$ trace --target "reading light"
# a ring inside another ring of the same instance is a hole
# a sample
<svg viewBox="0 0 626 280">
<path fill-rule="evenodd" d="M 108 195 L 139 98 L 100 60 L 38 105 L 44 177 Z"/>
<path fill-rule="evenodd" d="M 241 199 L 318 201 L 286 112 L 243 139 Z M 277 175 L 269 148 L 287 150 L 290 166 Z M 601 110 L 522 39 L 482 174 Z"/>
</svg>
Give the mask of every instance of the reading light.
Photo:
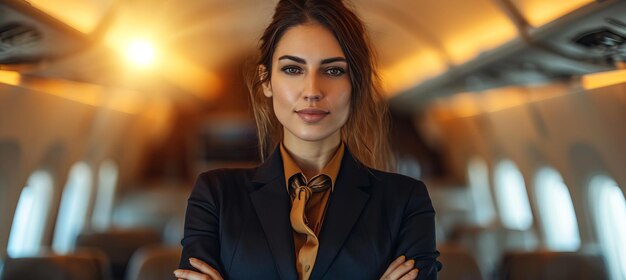
<svg viewBox="0 0 626 280">
<path fill-rule="evenodd" d="M 618 84 L 622 83 L 626 83 L 626 69 L 623 70 L 620 69 L 616 70 L 589 74 L 582 76 L 581 81 L 583 88 L 587 90 L 591 90 L 599 88 Z"/>
<path fill-rule="evenodd" d="M 150 65 L 154 63 L 155 55 L 155 50 L 152 44 L 149 42 L 141 40 L 135 40 L 130 43 L 127 48 L 126 55 L 130 62 L 140 67 L 145 67 Z"/>
<path fill-rule="evenodd" d="M 0 83 L 2 83 L 15 86 L 20 84 L 21 76 L 18 72 L 2 70 L 0 70 Z"/>
</svg>

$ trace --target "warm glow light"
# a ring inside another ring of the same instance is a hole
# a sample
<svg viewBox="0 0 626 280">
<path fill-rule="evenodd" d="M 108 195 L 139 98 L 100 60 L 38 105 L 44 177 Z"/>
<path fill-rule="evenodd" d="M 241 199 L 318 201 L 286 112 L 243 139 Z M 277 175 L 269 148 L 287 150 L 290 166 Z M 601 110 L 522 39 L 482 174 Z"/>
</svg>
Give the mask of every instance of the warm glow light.
<svg viewBox="0 0 626 280">
<path fill-rule="evenodd" d="M 467 25 L 462 29 L 457 32 L 447 34 L 443 38 L 443 42 L 448 52 L 453 63 L 459 65 L 471 60 L 475 58 L 482 53 L 492 50 L 514 39 L 517 35 L 517 31 L 514 25 L 505 17 L 501 14 L 493 13 L 491 18 L 486 18 Z"/>
<path fill-rule="evenodd" d="M 52 1 L 48 0 L 27 0 L 28 4 L 61 21 L 82 33 L 89 34 L 93 32 L 97 28 L 100 21 L 106 14 L 112 6 L 112 0 L 56 0 Z"/>
<path fill-rule="evenodd" d="M 117 89 L 108 89 L 98 85 L 61 80 L 35 77 L 26 77 L 21 81 L 20 86 L 39 92 L 52 95 L 84 104 L 90 105 L 96 107 L 105 107 L 113 110 L 130 114 L 140 114 L 143 106 L 138 93 L 133 91 Z"/>
<path fill-rule="evenodd" d="M 537 27 L 541 26 L 567 14 L 576 9 L 596 1 L 590 0 L 578 0 L 556 1 L 534 0 L 513 0 L 513 2 L 532 26 Z"/>
<path fill-rule="evenodd" d="M 480 102 L 481 108 L 483 112 L 495 112 L 503 110 L 528 103 L 530 100 L 529 95 L 529 91 L 528 87 L 518 86 L 508 86 L 510 87 L 505 87 L 493 89 L 481 93 L 481 98 Z"/>
<path fill-rule="evenodd" d="M 143 37 L 155 38 L 159 31 L 158 27 L 146 28 L 139 28 L 135 30 L 129 30 L 128 26 L 133 26 L 132 22 L 121 21 L 113 24 L 106 34 L 104 38 L 106 44 L 119 52 L 133 63 L 142 68 L 146 68 L 150 65 L 154 72 L 160 74 L 160 76 L 184 90 L 197 96 L 202 99 L 207 100 L 216 97 L 215 93 L 220 91 L 220 80 L 214 73 L 206 69 L 198 62 L 181 55 L 175 49 L 169 48 L 167 44 L 158 40 L 142 41 L 136 39 L 138 34 L 149 34 Z M 149 59 L 150 58 L 152 62 L 145 64 Z"/>
<path fill-rule="evenodd" d="M 20 74 L 17 72 L 0 70 L 0 83 L 2 83 L 10 85 L 19 85 L 20 81 Z"/>
<path fill-rule="evenodd" d="M 582 77 L 581 80 L 582 87 L 587 90 L 595 89 L 597 88 L 609 86 L 622 83 L 626 83 L 626 69 L 624 70 L 620 70 L 604 72 L 589 74 Z"/>
<path fill-rule="evenodd" d="M 384 91 L 390 96 L 392 96 L 403 91 L 410 89 L 426 79 L 434 77 L 444 72 L 447 68 L 441 57 L 434 51 L 424 50 L 420 50 L 408 56 L 400 62 L 388 67 L 381 69 L 380 74 Z"/>
<path fill-rule="evenodd" d="M 219 92 L 221 89 L 221 83 L 218 77 L 214 73 L 203 68 L 196 62 L 192 61 L 187 58 L 170 53 L 167 62 L 167 67 L 163 67 L 159 69 L 164 76 L 165 77 L 183 89 L 188 91 L 205 100 L 209 100 L 216 97 L 215 92 Z"/>
<path fill-rule="evenodd" d="M 461 92 L 445 98 L 439 99 L 431 105 L 432 116 L 439 121 L 475 116 L 484 113 L 488 113 L 495 112 L 518 106 L 532 102 L 536 102 L 547 99 L 568 94 L 572 89 L 570 84 L 556 82 L 551 84 L 519 86 L 511 86 L 496 88 L 480 92 Z"/>
<path fill-rule="evenodd" d="M 154 46 L 150 43 L 146 41 L 140 40 L 136 40 L 131 42 L 128 46 L 126 53 L 127 58 L 134 64 L 141 67 L 145 67 L 150 65 L 154 63 L 155 55 L 155 50 Z"/>
<path fill-rule="evenodd" d="M 456 116 L 461 118 L 473 116 L 481 113 L 481 109 L 477 103 L 479 101 L 476 96 L 476 93 L 468 92 L 464 92 L 456 94 L 451 98 L 450 103 L 451 108 L 454 110 Z"/>
</svg>

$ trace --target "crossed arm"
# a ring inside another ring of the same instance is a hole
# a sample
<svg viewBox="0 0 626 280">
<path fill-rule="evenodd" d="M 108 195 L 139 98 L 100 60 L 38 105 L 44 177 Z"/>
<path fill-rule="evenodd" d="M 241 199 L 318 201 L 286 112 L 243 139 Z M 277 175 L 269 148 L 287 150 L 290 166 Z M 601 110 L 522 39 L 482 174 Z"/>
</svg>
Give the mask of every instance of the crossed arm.
<svg viewBox="0 0 626 280">
<path fill-rule="evenodd" d="M 178 269 L 173 272 L 175 276 L 179 280 L 224 280 L 217 270 L 204 262 L 195 258 L 190 258 L 189 261 L 192 266 L 201 272 L 198 272 L 191 270 Z M 385 273 L 381 276 L 380 280 L 415 280 L 418 274 L 418 269 L 414 268 L 414 260 L 406 260 L 405 256 L 400 256 L 390 264 Z"/>
</svg>

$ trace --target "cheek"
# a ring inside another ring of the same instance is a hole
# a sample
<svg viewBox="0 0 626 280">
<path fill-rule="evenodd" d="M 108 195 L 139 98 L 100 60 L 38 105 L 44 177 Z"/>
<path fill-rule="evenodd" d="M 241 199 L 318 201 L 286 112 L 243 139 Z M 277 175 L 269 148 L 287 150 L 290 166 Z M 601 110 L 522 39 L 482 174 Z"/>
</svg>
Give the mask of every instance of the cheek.
<svg viewBox="0 0 626 280">
<path fill-rule="evenodd" d="M 351 84 L 349 84 L 344 87 L 343 92 L 344 93 L 339 96 L 338 105 L 339 103 L 342 109 L 343 110 L 347 112 L 348 114 L 350 110 L 352 105 L 352 89 L 350 85 Z"/>
<path fill-rule="evenodd" d="M 279 91 L 275 91 L 272 99 L 272 103 L 275 117 L 276 117 L 281 125 L 285 126 L 289 126 L 293 119 L 294 115 L 295 105 L 296 103 L 292 100 L 292 96 Z"/>
<path fill-rule="evenodd" d="M 348 92 L 348 94 L 344 94 L 340 96 L 339 97 L 336 101 L 335 104 L 335 109 L 339 114 L 339 121 L 342 127 L 346 122 L 349 116 L 351 109 L 351 96 Z"/>
<path fill-rule="evenodd" d="M 273 97 L 272 95 L 272 101 L 274 109 L 277 115 L 284 114 L 288 111 L 291 111 L 293 103 L 293 94 L 290 94 L 293 90 L 289 85 L 279 80 L 273 81 L 272 84 Z"/>
<path fill-rule="evenodd" d="M 285 97 L 275 93 L 273 96 L 272 100 L 274 112 L 276 116 L 282 124 L 284 116 L 287 114 L 288 108 L 288 102 L 283 98 Z"/>
<path fill-rule="evenodd" d="M 277 78 L 272 80 L 273 98 L 275 99 L 274 103 L 278 102 L 281 104 L 292 104 L 297 101 L 300 84 L 296 81 L 294 81 L 283 79 Z"/>
</svg>

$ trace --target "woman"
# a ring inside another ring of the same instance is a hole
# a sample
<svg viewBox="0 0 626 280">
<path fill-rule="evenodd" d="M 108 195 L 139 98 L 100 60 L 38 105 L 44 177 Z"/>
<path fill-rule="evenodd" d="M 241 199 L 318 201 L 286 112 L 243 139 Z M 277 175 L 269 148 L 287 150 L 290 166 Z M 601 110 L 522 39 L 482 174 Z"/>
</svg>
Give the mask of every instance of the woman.
<svg viewBox="0 0 626 280">
<path fill-rule="evenodd" d="M 386 108 L 378 86 L 372 54 L 362 22 L 338 0 L 282 0 L 278 2 L 272 22 L 262 35 L 257 73 L 251 82 L 251 94 L 264 164 L 252 169 L 220 169 L 201 174 L 188 201 L 180 269 L 173 273 L 180 279 L 375 279 L 435 279 L 440 266 L 435 245 L 434 212 L 425 186 L 420 182 L 401 175 L 379 171 L 372 168 L 388 169 L 390 160 L 387 138 Z"/>
</svg>

